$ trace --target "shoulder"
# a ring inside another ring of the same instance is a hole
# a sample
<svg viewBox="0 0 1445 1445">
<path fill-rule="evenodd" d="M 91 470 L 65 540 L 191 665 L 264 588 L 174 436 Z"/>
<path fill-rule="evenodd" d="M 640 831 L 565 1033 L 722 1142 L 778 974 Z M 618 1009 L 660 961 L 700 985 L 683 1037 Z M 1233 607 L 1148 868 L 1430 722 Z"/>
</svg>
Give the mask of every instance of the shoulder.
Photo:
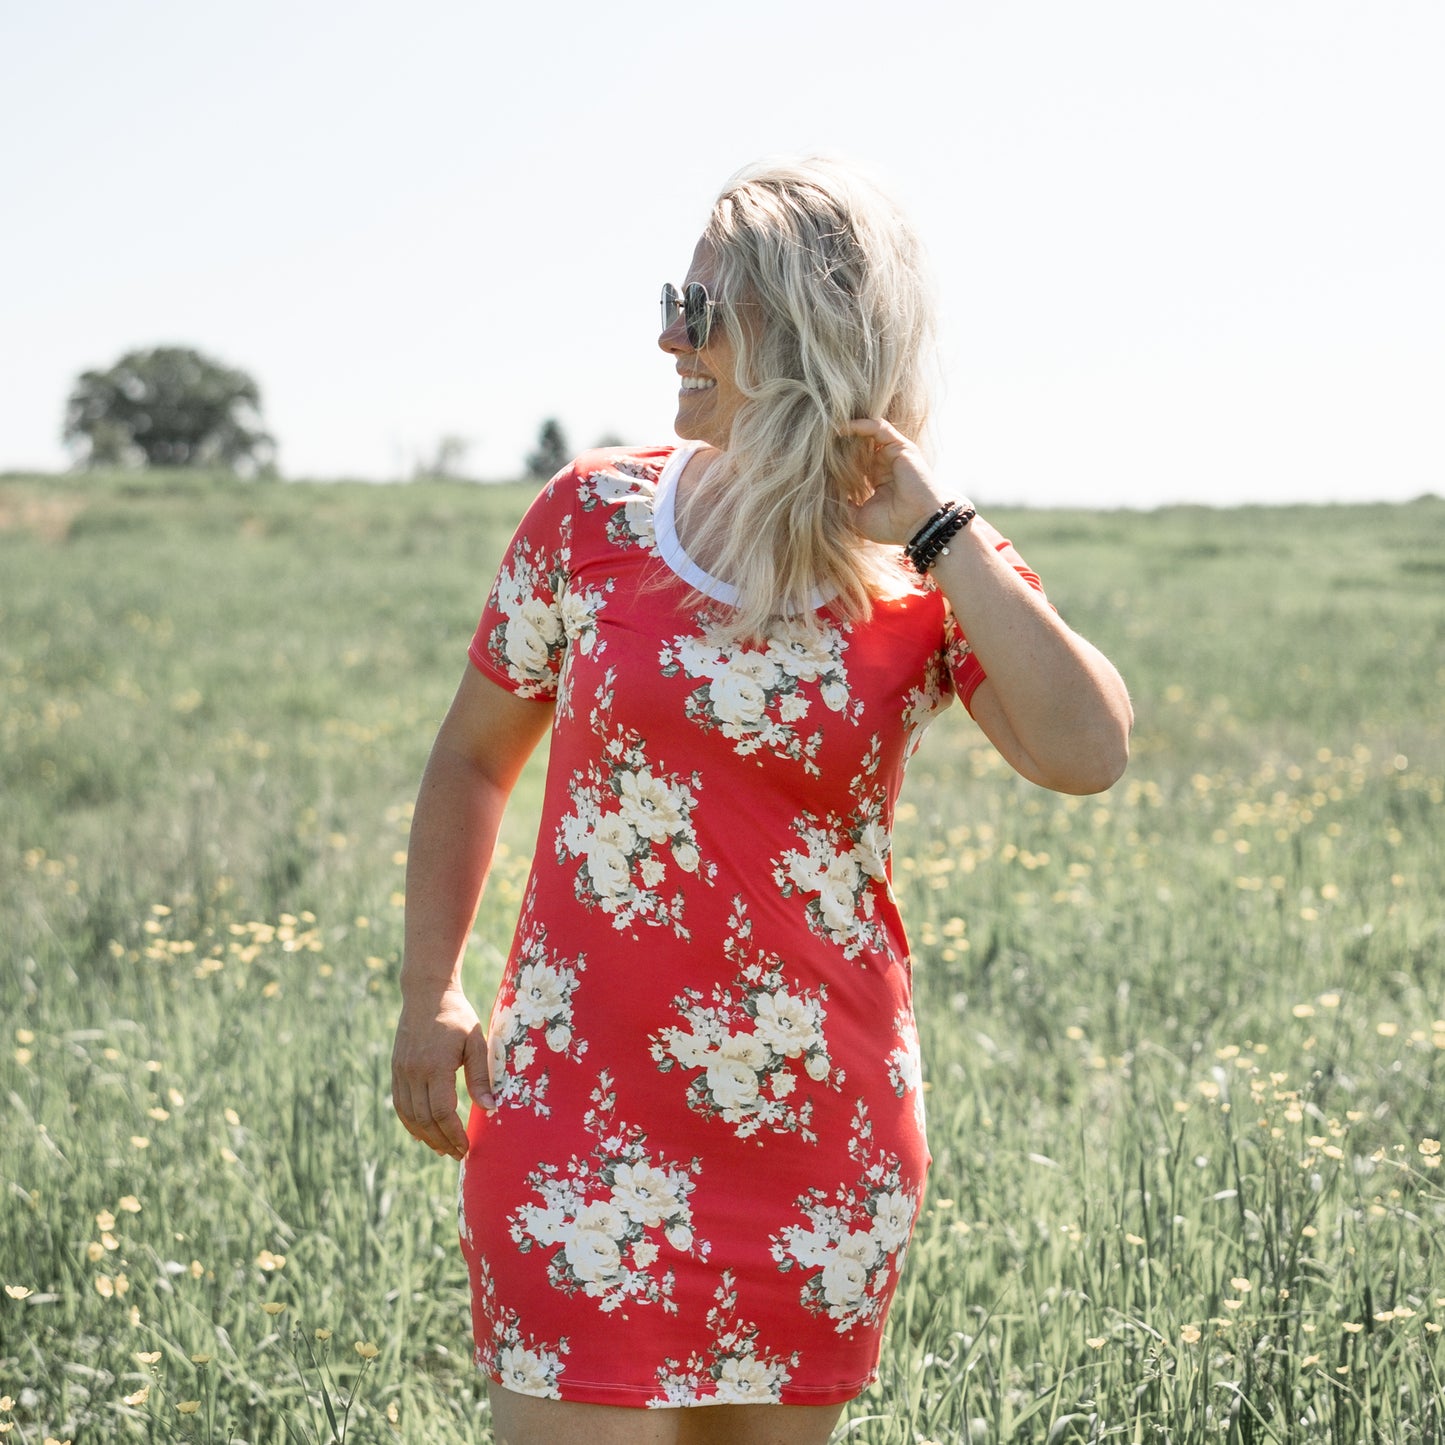
<svg viewBox="0 0 1445 1445">
<path fill-rule="evenodd" d="M 598 447 L 581 453 L 544 485 L 534 501 L 534 509 L 568 512 L 579 503 L 583 510 L 592 511 L 599 503 L 623 502 L 641 495 L 651 497 L 669 459 L 678 448 L 670 445 L 634 447 Z"/>
<path fill-rule="evenodd" d="M 550 540 L 559 555 L 570 555 L 575 547 L 590 553 L 594 548 L 652 548 L 655 541 L 653 517 L 659 482 L 677 447 L 671 446 L 595 448 L 581 454 L 549 480 L 534 499 L 518 532 L 540 543 Z"/>
<path fill-rule="evenodd" d="M 604 447 L 594 448 L 580 454 L 561 475 L 572 475 L 581 485 L 597 477 L 616 476 L 655 485 L 667 462 L 677 449 L 675 445 L 634 447 Z"/>
</svg>

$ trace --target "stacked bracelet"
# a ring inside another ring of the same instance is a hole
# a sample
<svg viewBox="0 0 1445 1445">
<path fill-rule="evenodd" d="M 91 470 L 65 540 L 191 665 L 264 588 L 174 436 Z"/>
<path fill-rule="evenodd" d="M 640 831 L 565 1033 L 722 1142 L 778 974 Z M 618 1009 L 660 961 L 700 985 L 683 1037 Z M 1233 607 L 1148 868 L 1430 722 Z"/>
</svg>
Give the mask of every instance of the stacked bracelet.
<svg viewBox="0 0 1445 1445">
<path fill-rule="evenodd" d="M 976 511 L 972 504 L 951 502 L 939 508 L 919 529 L 904 547 L 904 553 L 916 571 L 922 574 L 927 572 L 940 556 L 948 552 L 948 542 L 974 519 Z"/>
</svg>

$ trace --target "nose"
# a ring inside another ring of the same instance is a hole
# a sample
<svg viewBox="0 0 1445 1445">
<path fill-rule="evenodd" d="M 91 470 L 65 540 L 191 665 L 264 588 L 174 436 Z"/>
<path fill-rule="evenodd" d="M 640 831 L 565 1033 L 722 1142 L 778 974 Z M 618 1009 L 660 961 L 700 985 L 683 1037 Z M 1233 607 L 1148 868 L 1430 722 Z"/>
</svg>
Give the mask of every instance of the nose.
<svg viewBox="0 0 1445 1445">
<path fill-rule="evenodd" d="M 663 351 L 670 354 L 690 354 L 694 350 L 689 341 L 681 309 L 675 309 L 672 319 L 659 335 L 658 344 Z"/>
</svg>

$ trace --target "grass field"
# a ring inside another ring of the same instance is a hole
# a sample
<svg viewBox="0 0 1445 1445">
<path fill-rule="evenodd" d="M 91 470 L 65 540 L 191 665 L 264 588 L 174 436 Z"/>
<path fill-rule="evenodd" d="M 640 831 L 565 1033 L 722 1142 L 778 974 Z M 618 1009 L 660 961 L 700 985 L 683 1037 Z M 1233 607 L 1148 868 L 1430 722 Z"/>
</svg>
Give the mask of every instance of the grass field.
<svg viewBox="0 0 1445 1445">
<path fill-rule="evenodd" d="M 1445 828 L 1445 501 L 1391 507 L 998 515 L 1069 620 L 1118 662 L 1137 700 L 1134 763 L 1111 794 L 1082 800 L 1044 793 L 1008 775 L 959 709 L 936 726 L 915 763 L 896 835 L 895 874 L 915 948 L 935 1165 L 876 1387 L 852 1406 L 839 1437 L 857 1445 L 1023 1441 L 1431 1442 L 1445 1439 Z M 13 1441 L 481 1442 L 488 1439 L 455 1234 L 454 1169 L 405 1137 L 386 1100 L 410 800 L 501 549 L 527 497 L 519 488 L 251 484 L 182 475 L 0 479 L 0 1428 Z M 536 769 L 525 779 L 477 930 L 470 980 L 484 1002 L 504 955 L 530 849 Z"/>
</svg>

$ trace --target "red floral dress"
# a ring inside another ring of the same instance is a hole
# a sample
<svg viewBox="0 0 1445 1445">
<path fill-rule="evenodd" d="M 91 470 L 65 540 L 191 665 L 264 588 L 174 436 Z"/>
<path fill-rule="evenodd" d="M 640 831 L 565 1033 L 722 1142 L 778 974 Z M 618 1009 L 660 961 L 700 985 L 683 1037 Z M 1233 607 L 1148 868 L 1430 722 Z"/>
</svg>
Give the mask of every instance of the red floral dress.
<svg viewBox="0 0 1445 1445">
<path fill-rule="evenodd" d="M 928 1156 L 908 948 L 890 884 L 890 829 L 905 764 L 924 728 L 956 692 L 966 702 L 983 675 L 933 586 L 904 586 L 854 626 L 823 612 L 820 635 L 781 623 L 763 646 L 726 643 L 715 622 L 734 594 L 688 559 L 672 525 L 674 488 L 691 448 L 593 452 L 556 477 L 533 503 L 506 555 L 469 653 L 477 669 L 521 697 L 555 701 L 545 799 L 530 880 L 489 1029 L 496 1109 L 472 1109 L 460 1189 L 462 1242 L 471 1277 L 477 1363 L 504 1387 L 529 1396 L 650 1407 L 749 1402 L 832 1404 L 852 1398 L 874 1378 L 884 1322 L 922 1196 Z"/>
</svg>

